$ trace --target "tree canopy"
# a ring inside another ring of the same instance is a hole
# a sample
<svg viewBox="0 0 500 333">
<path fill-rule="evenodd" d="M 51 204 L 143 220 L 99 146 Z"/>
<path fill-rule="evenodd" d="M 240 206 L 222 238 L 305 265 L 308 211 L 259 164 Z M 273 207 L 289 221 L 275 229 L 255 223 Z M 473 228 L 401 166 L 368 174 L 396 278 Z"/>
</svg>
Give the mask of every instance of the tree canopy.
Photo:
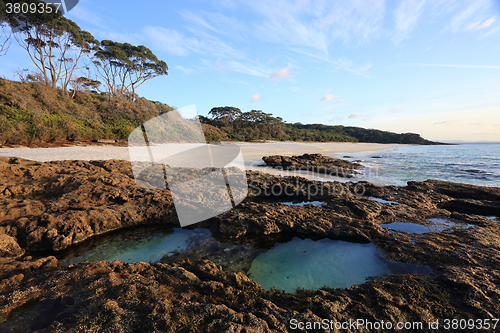
<svg viewBox="0 0 500 333">
<path fill-rule="evenodd" d="M 20 46 L 28 52 L 30 58 L 41 73 L 45 84 L 56 88 L 58 84 L 66 92 L 76 70 L 83 55 L 97 49 L 99 42 L 88 31 L 82 31 L 76 23 L 64 17 L 61 11 L 57 11 L 55 7 L 38 0 L 30 0 L 28 1 L 15 1 L 16 3 L 41 4 L 54 7 L 52 11 L 37 11 L 33 12 L 7 13 L 5 18 L 12 30 L 16 30 L 15 37 Z"/>
<path fill-rule="evenodd" d="M 135 89 L 141 85 L 146 81 L 160 75 L 168 75 L 168 67 L 166 63 L 158 59 L 149 48 L 142 45 L 136 46 L 126 43 L 120 43 L 109 40 L 102 40 L 100 49 L 95 54 L 97 70 L 101 78 L 103 79 L 113 96 L 129 94 L 133 100 L 135 97 Z"/>
</svg>

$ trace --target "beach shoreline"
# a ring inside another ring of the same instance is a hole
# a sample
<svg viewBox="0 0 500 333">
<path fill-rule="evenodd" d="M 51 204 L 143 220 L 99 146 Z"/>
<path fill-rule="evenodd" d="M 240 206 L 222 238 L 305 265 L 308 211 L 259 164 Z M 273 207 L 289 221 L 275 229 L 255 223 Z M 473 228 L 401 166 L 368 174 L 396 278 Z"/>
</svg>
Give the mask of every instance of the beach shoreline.
<svg viewBox="0 0 500 333">
<path fill-rule="evenodd" d="M 371 151 L 379 151 L 403 145 L 399 144 L 362 143 L 344 142 L 296 142 L 290 141 L 284 142 L 272 141 L 263 143 L 241 142 L 223 142 L 220 144 L 237 144 L 241 149 L 246 165 L 260 164 L 264 163 L 260 157 L 268 155 L 282 155 L 287 156 L 318 153 L 325 154 L 357 153 Z M 0 156 L 5 157 L 14 157 L 23 158 L 40 162 L 63 160 L 84 160 L 88 161 L 97 160 L 130 160 L 128 147 L 123 145 L 111 145 L 107 144 L 95 145 L 89 145 L 83 144 L 74 146 L 33 148 L 27 147 L 6 147 L 0 148 Z"/>
</svg>

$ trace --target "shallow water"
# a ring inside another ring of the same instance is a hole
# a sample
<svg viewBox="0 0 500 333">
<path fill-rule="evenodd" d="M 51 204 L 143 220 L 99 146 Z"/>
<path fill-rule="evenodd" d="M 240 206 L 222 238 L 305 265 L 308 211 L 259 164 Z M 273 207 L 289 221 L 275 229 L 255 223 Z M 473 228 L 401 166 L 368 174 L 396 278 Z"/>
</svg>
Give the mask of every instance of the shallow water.
<svg viewBox="0 0 500 333">
<path fill-rule="evenodd" d="M 165 255 L 172 255 L 188 248 L 190 238 L 196 235 L 207 237 L 211 237 L 210 231 L 203 229 L 188 230 L 180 228 L 175 228 L 164 231 L 151 233 L 145 233 L 138 235 L 131 235 L 128 237 L 117 237 L 118 235 L 109 237 L 108 241 L 100 242 L 87 251 L 83 250 L 78 253 L 66 253 L 65 258 L 61 258 L 61 264 L 69 264 L 86 261 L 91 262 L 120 260 L 126 262 L 154 262 L 158 261 Z"/>
<path fill-rule="evenodd" d="M 332 288 L 347 288 L 357 284 L 365 283 L 369 277 L 393 273 L 429 272 L 421 266 L 388 261 L 382 258 L 374 244 L 364 244 L 354 243 L 337 240 L 324 239 L 316 241 L 309 239 L 294 238 L 289 242 L 275 245 L 272 249 L 260 255 L 255 258 L 248 273 L 250 277 L 267 289 L 274 287 L 293 294 L 297 288 L 310 289 L 318 289 L 324 286 Z"/>
<path fill-rule="evenodd" d="M 316 206 L 320 206 L 320 207 L 327 204 L 326 202 L 316 201 L 305 201 L 301 202 L 279 202 L 282 204 L 286 205 L 303 206 L 311 204 Z"/>
<path fill-rule="evenodd" d="M 401 231 L 418 234 L 433 232 L 452 231 L 456 229 L 467 229 L 472 227 L 475 225 L 462 223 L 457 223 L 443 219 L 439 218 L 432 218 L 425 221 L 426 225 L 414 223 L 406 222 L 395 222 L 387 224 L 380 224 L 380 226 L 385 228 L 389 228 L 393 230 Z"/>
<path fill-rule="evenodd" d="M 392 204 L 399 204 L 399 202 L 394 201 L 390 201 L 379 198 L 373 197 L 367 197 L 370 199 L 381 203 Z"/>
<path fill-rule="evenodd" d="M 414 223 L 394 222 L 393 223 L 387 224 L 380 224 L 381 227 L 393 229 L 394 230 L 408 232 L 417 234 L 421 234 L 430 232 L 430 230 L 427 226 L 419 224 Z"/>
</svg>

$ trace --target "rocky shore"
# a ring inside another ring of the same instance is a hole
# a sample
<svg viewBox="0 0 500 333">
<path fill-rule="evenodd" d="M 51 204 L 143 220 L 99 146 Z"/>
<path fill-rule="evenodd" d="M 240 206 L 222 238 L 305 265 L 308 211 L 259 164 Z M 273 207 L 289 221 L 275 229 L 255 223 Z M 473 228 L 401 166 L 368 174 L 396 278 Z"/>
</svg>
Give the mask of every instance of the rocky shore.
<svg viewBox="0 0 500 333">
<path fill-rule="evenodd" d="M 305 154 L 297 156 L 286 156 L 274 155 L 261 157 L 267 166 L 268 166 L 282 170 L 293 171 L 306 171 L 333 176 L 340 177 L 352 178 L 356 173 L 355 169 L 359 169 L 363 167 L 361 164 L 354 162 L 350 162 L 345 160 L 332 158 L 321 154 Z"/>
<path fill-rule="evenodd" d="M 115 332 L 293 332 L 291 321 L 316 322 L 326 319 L 341 323 L 363 319 L 373 322 L 423 322 L 423 329 L 417 331 L 448 332 L 442 325 L 436 330 L 430 330 L 427 323 L 447 319 L 483 320 L 500 317 L 500 189 L 436 181 L 411 182 L 405 187 L 388 186 L 382 187 L 365 182 L 317 182 L 298 177 L 279 177 L 248 170 L 249 196 L 238 207 L 209 220 L 192 226 L 208 228 L 215 237 L 241 245 L 269 246 L 282 237 L 327 238 L 375 244 L 387 259 L 429 266 L 432 274 L 399 274 L 377 277 L 363 284 L 344 289 L 299 290 L 294 294 L 264 289 L 243 272 L 231 271 L 201 256 L 164 259 L 157 263 L 126 263 L 119 261 L 61 265 L 55 256 L 58 252 L 110 231 L 140 226 L 177 227 L 178 223 L 169 190 L 155 190 L 137 186 L 129 162 L 115 160 L 86 162 L 82 161 L 36 162 L 15 158 L 0 158 L 0 331 L 25 332 L 77 332 L 92 331 Z M 445 219 L 452 225 L 466 224 L 472 227 L 420 234 L 396 231 L 379 225 L 394 222 L 426 223 L 433 218 Z M 326 204 L 298 206 L 281 204 L 283 200 L 318 200 Z M 281 157 L 272 157 L 267 164 L 283 165 L 292 161 L 291 167 L 300 167 L 300 162 Z M 470 332 L 495 332 L 476 325 Z M 347 332 L 373 332 L 362 326 Z M 323 328 L 303 330 L 309 332 L 334 332 Z M 314 157 L 317 167 L 325 166 L 320 157 Z"/>
</svg>

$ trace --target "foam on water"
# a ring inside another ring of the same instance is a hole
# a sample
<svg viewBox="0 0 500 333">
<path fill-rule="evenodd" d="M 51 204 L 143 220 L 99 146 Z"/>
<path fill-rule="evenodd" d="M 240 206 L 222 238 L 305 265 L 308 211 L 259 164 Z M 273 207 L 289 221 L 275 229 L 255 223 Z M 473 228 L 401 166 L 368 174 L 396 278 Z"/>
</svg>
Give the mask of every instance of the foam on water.
<svg viewBox="0 0 500 333">
<path fill-rule="evenodd" d="M 324 286 L 335 288 L 347 288 L 353 285 L 365 283 L 368 277 L 391 273 L 389 269 L 379 256 L 376 246 L 372 244 L 359 244 L 336 240 L 325 239 L 317 241 L 295 238 L 287 243 L 275 245 L 272 249 L 255 258 L 248 273 L 252 278 L 266 289 L 273 287 L 293 293 L 297 287 L 308 289 L 317 289 Z"/>
</svg>

